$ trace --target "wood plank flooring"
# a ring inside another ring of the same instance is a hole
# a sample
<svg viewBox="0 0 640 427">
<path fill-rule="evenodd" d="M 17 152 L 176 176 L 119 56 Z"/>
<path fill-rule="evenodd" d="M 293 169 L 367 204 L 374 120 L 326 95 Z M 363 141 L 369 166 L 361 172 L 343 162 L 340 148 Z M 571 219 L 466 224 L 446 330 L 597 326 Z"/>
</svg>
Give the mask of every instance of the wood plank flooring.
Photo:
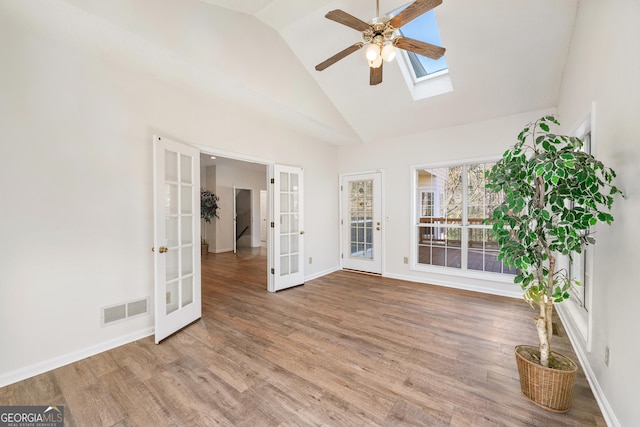
<svg viewBox="0 0 640 427">
<path fill-rule="evenodd" d="M 308 282 L 303 286 L 273 294 L 266 291 L 265 253 L 253 250 L 237 254 L 211 254 L 203 257 L 203 318 L 156 346 L 150 337 L 0 389 L 0 405 L 65 405 L 66 426 L 369 426 L 606 426 L 582 371 L 578 374 L 572 407 L 567 414 L 550 413 L 529 402 L 520 392 L 513 348 L 517 344 L 537 341 L 531 319 L 535 313 L 522 301 L 342 271 Z M 576 359 L 566 337 L 555 337 L 555 349 Z"/>
</svg>

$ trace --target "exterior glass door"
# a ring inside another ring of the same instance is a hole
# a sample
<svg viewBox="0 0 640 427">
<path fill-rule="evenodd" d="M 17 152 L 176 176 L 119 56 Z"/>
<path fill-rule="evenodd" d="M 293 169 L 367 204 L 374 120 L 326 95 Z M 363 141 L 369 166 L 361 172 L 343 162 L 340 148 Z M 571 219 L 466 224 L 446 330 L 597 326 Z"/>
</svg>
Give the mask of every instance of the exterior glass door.
<svg viewBox="0 0 640 427">
<path fill-rule="evenodd" d="M 381 216 L 381 173 L 377 173 L 344 176 L 341 185 L 342 194 L 343 214 L 341 222 L 343 230 L 342 234 L 343 238 L 342 263 L 345 268 L 381 274 L 381 233 L 382 227 Z"/>
</svg>

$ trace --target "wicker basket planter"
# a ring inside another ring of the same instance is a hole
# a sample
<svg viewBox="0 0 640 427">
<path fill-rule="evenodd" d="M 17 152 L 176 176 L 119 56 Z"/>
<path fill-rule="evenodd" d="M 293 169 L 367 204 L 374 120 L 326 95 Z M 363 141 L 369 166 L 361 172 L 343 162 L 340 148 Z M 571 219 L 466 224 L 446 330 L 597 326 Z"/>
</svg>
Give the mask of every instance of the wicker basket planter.
<svg viewBox="0 0 640 427">
<path fill-rule="evenodd" d="M 522 356 L 521 352 L 537 353 L 537 347 L 525 345 L 520 345 L 515 347 L 515 352 L 520 379 L 522 393 L 530 399 L 534 403 L 547 410 L 555 412 L 566 412 L 569 408 L 571 404 L 573 388 L 577 369 L 577 365 L 570 359 L 556 352 L 552 352 L 552 357 L 561 362 L 567 369 L 547 368 Z"/>
</svg>

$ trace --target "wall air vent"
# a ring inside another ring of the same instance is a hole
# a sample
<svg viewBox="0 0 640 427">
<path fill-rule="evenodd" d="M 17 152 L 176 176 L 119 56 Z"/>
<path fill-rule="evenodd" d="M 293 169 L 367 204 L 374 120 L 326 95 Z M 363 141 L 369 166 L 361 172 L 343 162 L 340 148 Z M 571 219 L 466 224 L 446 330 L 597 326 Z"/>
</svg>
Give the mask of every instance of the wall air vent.
<svg viewBox="0 0 640 427">
<path fill-rule="evenodd" d="M 101 322 L 102 326 L 105 326 L 120 322 L 132 318 L 148 314 L 149 310 L 149 297 L 147 297 L 142 299 L 134 300 L 101 308 Z"/>
</svg>

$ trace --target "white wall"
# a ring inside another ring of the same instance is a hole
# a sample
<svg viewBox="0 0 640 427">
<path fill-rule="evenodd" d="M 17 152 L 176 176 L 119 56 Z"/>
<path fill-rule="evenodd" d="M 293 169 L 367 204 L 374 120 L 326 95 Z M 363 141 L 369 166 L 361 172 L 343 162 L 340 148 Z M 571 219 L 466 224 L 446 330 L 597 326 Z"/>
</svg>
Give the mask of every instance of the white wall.
<svg viewBox="0 0 640 427">
<path fill-rule="evenodd" d="M 384 175 L 383 198 L 384 220 L 384 243 L 383 274 L 387 276 L 511 296 L 521 296 L 520 287 L 509 282 L 502 283 L 491 280 L 422 272 L 411 270 L 409 265 L 404 264 L 404 257 L 409 257 L 411 248 L 412 215 L 411 206 L 416 193 L 412 185 L 412 166 L 443 162 L 454 162 L 467 159 L 492 157 L 499 158 L 506 148 L 516 142 L 517 135 L 526 124 L 554 110 L 544 110 L 434 131 L 418 135 L 400 137 L 373 144 L 343 146 L 339 148 L 339 173 L 353 173 L 381 169 Z"/>
<path fill-rule="evenodd" d="M 587 114 L 593 101 L 596 105 L 594 129 L 595 155 L 619 174 L 615 184 L 626 193 L 627 199 L 617 199 L 613 212 L 615 221 L 611 227 L 605 225 L 597 228 L 595 236 L 593 275 L 593 345 L 589 353 L 581 340 L 575 341 L 596 377 L 592 385 L 603 394 L 606 406 L 611 410 L 610 424 L 626 426 L 640 425 L 640 407 L 638 403 L 637 382 L 640 377 L 640 342 L 638 338 L 637 314 L 640 309 L 640 289 L 637 271 L 640 235 L 639 211 L 640 207 L 640 101 L 640 2 L 633 0 L 619 0 L 609 1 L 581 0 L 557 110 L 567 133 Z M 604 346 L 610 347 L 610 360 L 608 368 L 604 363 Z"/>
<path fill-rule="evenodd" d="M 241 104 L 217 94 L 215 87 L 197 87 L 174 74 L 190 71 L 188 64 L 128 32 L 56 0 L 40 1 L 0 0 L 0 125 L 3 151 L 0 161 L 0 343 L 0 386 L 149 333 L 153 323 L 152 315 L 101 328 L 99 307 L 151 295 L 153 287 L 152 232 L 152 136 L 156 134 L 181 141 L 304 167 L 307 174 L 305 208 L 312 213 L 307 216 L 306 247 L 314 255 L 314 264 L 307 266 L 306 275 L 316 275 L 338 266 L 337 198 L 335 194 L 337 148 L 300 132 L 245 102 Z M 315 214 L 311 207 L 323 205 L 322 215 Z"/>
</svg>

